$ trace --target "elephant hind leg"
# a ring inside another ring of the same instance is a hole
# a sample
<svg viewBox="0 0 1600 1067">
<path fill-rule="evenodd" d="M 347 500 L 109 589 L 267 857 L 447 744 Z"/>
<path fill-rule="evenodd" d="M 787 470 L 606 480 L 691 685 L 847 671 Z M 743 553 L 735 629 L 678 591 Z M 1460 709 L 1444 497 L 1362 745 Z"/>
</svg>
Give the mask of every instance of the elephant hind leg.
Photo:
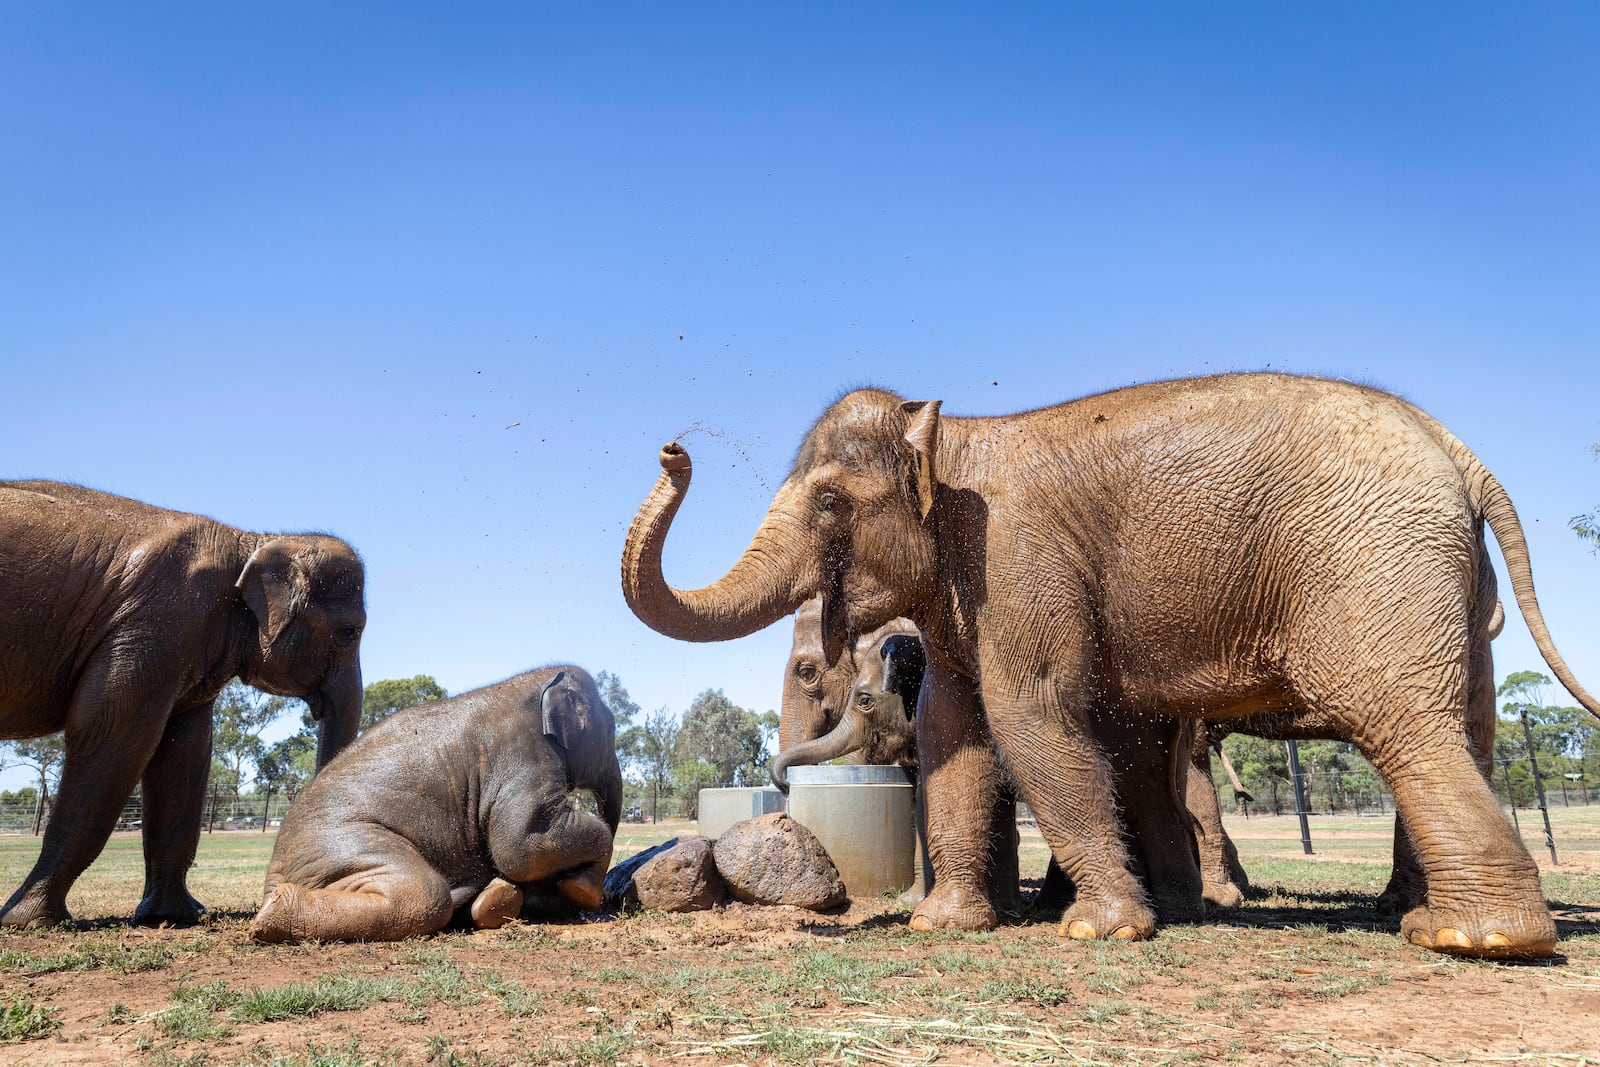
<svg viewBox="0 0 1600 1067">
<path fill-rule="evenodd" d="M 280 881 L 268 894 L 249 931 L 252 939 L 262 943 L 294 943 L 302 941 L 390 941 L 435 932 L 446 927 L 453 915 L 449 883 L 419 857 L 408 857 L 409 862 L 394 864 L 320 888 Z"/>
</svg>

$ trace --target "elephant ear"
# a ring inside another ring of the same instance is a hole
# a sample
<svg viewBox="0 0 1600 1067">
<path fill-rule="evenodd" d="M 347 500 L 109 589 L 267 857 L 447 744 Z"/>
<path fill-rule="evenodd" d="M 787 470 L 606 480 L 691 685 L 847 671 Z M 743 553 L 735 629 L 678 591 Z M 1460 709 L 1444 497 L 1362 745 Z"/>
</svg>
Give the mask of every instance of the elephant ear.
<svg viewBox="0 0 1600 1067">
<path fill-rule="evenodd" d="M 274 538 L 260 544 L 249 558 L 235 584 L 260 628 L 263 649 L 275 643 L 287 625 L 304 609 L 310 598 L 311 581 L 299 557 L 300 545 L 288 538 Z"/>
<path fill-rule="evenodd" d="M 556 674 L 541 690 L 542 732 L 565 751 L 570 751 L 576 741 L 578 732 L 583 728 L 582 715 L 573 688 L 563 684 L 567 676 L 564 671 Z"/>
<path fill-rule="evenodd" d="M 912 447 L 915 483 L 922 520 L 927 520 L 934 504 L 936 477 L 935 460 L 938 438 L 938 426 L 941 401 L 905 402 L 901 409 L 911 418 L 903 439 Z"/>
</svg>

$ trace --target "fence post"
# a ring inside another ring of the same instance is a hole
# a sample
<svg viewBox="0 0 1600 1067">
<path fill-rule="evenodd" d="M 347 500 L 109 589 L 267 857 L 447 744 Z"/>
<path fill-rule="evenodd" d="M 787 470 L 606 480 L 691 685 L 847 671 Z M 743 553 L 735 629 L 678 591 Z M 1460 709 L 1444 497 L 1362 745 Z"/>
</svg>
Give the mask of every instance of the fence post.
<svg viewBox="0 0 1600 1067">
<path fill-rule="evenodd" d="M 1293 782 L 1303 850 L 1306 855 L 1314 854 L 1309 833 L 1308 812 L 1308 801 L 1301 773 L 1296 742 L 1292 740 L 1287 742 L 1288 760 Z"/>
<path fill-rule="evenodd" d="M 1551 857 L 1553 865 L 1559 866 L 1547 807 L 1545 794 L 1536 759 L 1531 729 L 1524 706 L 1521 712 L 1521 717 L 1528 755 L 1539 801 L 1539 807 L 1542 814 L 1546 841 Z"/>
</svg>

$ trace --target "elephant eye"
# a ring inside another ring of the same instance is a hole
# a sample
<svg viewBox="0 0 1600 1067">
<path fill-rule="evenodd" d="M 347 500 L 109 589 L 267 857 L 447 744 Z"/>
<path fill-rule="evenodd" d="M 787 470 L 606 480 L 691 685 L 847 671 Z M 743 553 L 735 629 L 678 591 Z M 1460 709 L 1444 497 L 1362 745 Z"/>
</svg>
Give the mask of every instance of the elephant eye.
<svg viewBox="0 0 1600 1067">
<path fill-rule="evenodd" d="M 874 701 L 871 693 L 863 691 L 857 694 L 856 703 L 860 708 L 870 708 Z"/>
<path fill-rule="evenodd" d="M 810 683 L 815 681 L 821 672 L 813 662 L 801 660 L 795 665 L 795 673 L 802 682 Z"/>
<path fill-rule="evenodd" d="M 354 644 L 360 634 L 359 628 L 352 625 L 347 625 L 336 630 L 334 634 L 334 641 L 342 647 L 348 647 Z"/>
</svg>

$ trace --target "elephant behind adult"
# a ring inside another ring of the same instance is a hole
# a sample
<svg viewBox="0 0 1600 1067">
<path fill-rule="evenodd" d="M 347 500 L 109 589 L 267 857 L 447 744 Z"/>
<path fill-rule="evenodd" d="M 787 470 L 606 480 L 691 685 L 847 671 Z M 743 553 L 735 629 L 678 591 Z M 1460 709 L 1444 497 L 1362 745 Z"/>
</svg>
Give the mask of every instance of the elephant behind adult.
<svg viewBox="0 0 1600 1067">
<path fill-rule="evenodd" d="M 1086 722 L 1090 707 L 1227 721 L 1278 708 L 1297 727 L 1353 741 L 1389 783 L 1427 874 L 1428 900 L 1402 917 L 1403 936 L 1439 951 L 1486 956 L 1548 956 L 1557 940 L 1532 859 L 1505 822 L 1467 747 L 1482 687 L 1471 664 L 1485 660 L 1493 605 L 1484 524 L 1495 530 L 1523 615 L 1554 675 L 1595 715 L 1600 709 L 1557 654 L 1538 610 L 1521 524 L 1502 486 L 1460 441 L 1420 410 L 1389 394 L 1341 382 L 1259 373 L 1149 384 L 1002 418 L 941 418 L 939 402 L 909 402 L 879 389 L 847 393 L 813 425 L 750 548 L 725 577 L 702 590 L 673 590 L 661 576 L 660 550 L 689 478 L 689 459 L 676 444 L 662 450 L 663 474 L 636 516 L 623 553 L 624 592 L 637 615 L 657 630 L 686 640 L 728 640 L 770 624 L 820 592 L 826 657 L 835 661 L 850 636 L 904 614 L 928 637 L 932 678 L 977 693 L 990 730 L 1035 812 L 1047 842 L 1079 890 L 1062 928 L 1071 937 L 1149 937 L 1156 917 L 1130 866 L 1115 805 L 1112 769 Z M 933 925 L 962 925 L 985 905 L 944 879 L 944 839 L 962 837 L 962 748 L 931 754 L 919 735 L 919 757 L 928 791 L 930 851 L 941 882 L 914 915 Z"/>
<path fill-rule="evenodd" d="M 309 784 L 285 817 L 267 872 L 264 902 L 250 932 L 257 941 L 395 940 L 441 930 L 455 916 L 467 916 L 478 927 L 496 926 L 521 910 L 526 898 L 557 897 L 584 908 L 597 908 L 621 811 L 622 781 L 614 746 L 614 719 L 589 675 L 575 666 L 541 668 L 460 696 L 404 709 L 366 732 Z M 596 795 L 600 818 L 571 807 L 568 794 L 581 788 Z"/>
<path fill-rule="evenodd" d="M 33 481 L 0 483 L 0 738 L 31 738 L 64 730 L 65 756 L 58 791 L 35 867 L 0 912 L 0 925 L 26 925 L 67 921 L 66 893 L 103 847 L 135 785 L 142 785 L 145 888 L 133 919 L 147 923 L 192 923 L 205 910 L 187 891 L 186 874 L 195 856 L 210 758 L 213 700 L 233 676 L 271 693 L 305 699 L 319 721 L 318 764 L 323 765 L 356 735 L 362 697 L 358 644 L 365 622 L 362 563 L 347 543 L 323 534 L 272 535 L 243 532 L 214 521 L 71 485 Z"/>
<path fill-rule="evenodd" d="M 910 620 L 898 618 L 858 638 L 853 648 L 830 666 L 822 653 L 821 598 L 812 598 L 796 612 L 791 652 L 785 667 L 779 753 L 769 768 L 774 785 L 787 792 L 787 769 L 847 757 L 869 764 L 897 763 L 917 783 L 916 710 L 927 666 L 921 635 Z M 992 751 L 975 746 L 970 758 L 989 760 L 991 769 L 973 780 L 984 787 L 982 794 L 969 798 L 972 806 L 992 808 L 987 857 L 983 865 L 984 889 L 997 916 L 1021 917 L 1025 911 L 1018 891 L 1020 843 L 1016 823 L 1016 788 Z M 1200 912 L 1198 876 L 1191 839 L 1136 811 L 1132 823 L 1148 832 L 1136 835 L 1136 848 L 1148 879 L 1156 883 L 1164 917 L 1171 919 L 1195 918 Z M 1034 909 L 1059 911 L 1071 903 L 1073 888 L 1052 858 L 1047 867 L 1043 888 L 1033 902 Z M 1151 793 L 1166 795 L 1162 782 L 1141 780 L 1127 787 L 1140 804 Z M 926 890 L 920 882 L 908 902 L 919 902 Z M 1144 769 L 1135 761 L 1122 761 L 1129 774 Z M 1148 742 L 1142 730 L 1129 743 Z M 1159 727 L 1158 745 L 1169 731 Z M 924 846 L 919 831 L 919 866 Z"/>
</svg>

